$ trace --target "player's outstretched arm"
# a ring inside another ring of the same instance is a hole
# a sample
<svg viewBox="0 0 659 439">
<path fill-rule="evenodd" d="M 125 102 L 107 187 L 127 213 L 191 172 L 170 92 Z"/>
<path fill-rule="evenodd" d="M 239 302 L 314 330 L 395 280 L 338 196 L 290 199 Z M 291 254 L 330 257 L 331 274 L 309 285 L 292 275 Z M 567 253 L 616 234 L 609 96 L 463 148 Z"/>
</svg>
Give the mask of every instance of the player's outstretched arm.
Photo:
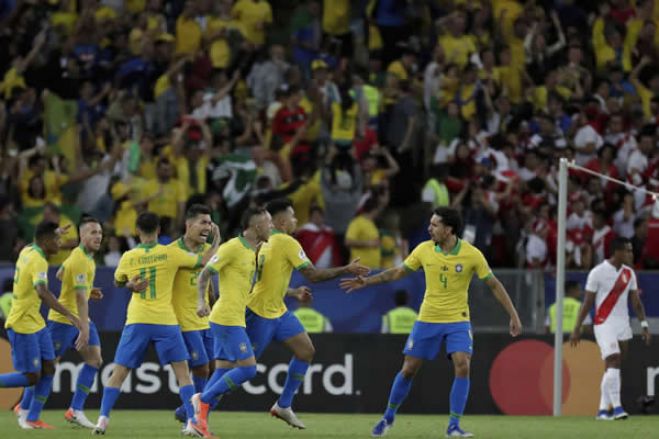
<svg viewBox="0 0 659 439">
<path fill-rule="evenodd" d="M 54 295 L 50 292 L 45 284 L 38 284 L 36 288 L 37 293 L 44 303 L 50 308 L 58 312 L 66 317 L 76 327 L 80 328 L 80 323 L 78 318 L 71 313 L 68 309 L 58 302 Z"/>
<path fill-rule="evenodd" d="M 485 281 L 495 297 L 501 304 L 510 317 L 510 333 L 514 338 L 522 333 L 522 324 L 517 312 L 503 284 L 493 275 Z"/>
<path fill-rule="evenodd" d="M 200 272 L 197 283 L 198 290 L 198 294 L 197 315 L 200 317 L 204 317 L 210 315 L 210 309 L 206 301 L 206 295 L 208 286 L 212 273 L 211 269 L 207 266 Z M 218 290 L 218 301 L 219 299 L 219 288 Z"/>
<path fill-rule="evenodd" d="M 373 285 L 398 280 L 406 276 L 410 271 L 406 269 L 403 265 L 391 268 L 372 276 L 364 277 L 358 275 L 358 277 L 349 279 L 342 279 L 340 283 L 341 288 L 345 290 L 348 293 L 369 285 Z"/>
<path fill-rule="evenodd" d="M 580 309 L 577 319 L 575 327 L 570 337 L 570 342 L 571 346 L 575 346 L 579 343 L 581 335 L 582 329 L 582 325 L 587 315 L 593 306 L 595 298 L 595 293 L 591 291 L 586 290 L 584 300 Z"/>
<path fill-rule="evenodd" d="M 305 276 L 305 278 L 314 283 L 332 279 L 342 275 L 349 274 L 360 276 L 366 275 L 370 272 L 369 268 L 359 263 L 360 258 L 357 258 L 349 264 L 341 267 L 322 269 L 317 268 L 311 264 L 298 270 Z"/>
<path fill-rule="evenodd" d="M 630 290 L 630 296 L 631 302 L 637 317 L 642 327 L 642 336 L 647 346 L 651 344 L 651 337 L 643 303 L 642 302 L 638 290 Z"/>
</svg>

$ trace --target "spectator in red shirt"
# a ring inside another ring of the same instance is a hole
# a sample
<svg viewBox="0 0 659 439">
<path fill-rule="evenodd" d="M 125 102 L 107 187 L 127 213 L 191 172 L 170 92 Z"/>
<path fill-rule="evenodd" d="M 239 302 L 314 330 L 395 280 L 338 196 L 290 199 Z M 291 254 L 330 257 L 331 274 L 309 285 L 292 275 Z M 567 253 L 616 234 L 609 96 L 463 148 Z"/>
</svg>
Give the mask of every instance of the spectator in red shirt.
<svg viewBox="0 0 659 439">
<path fill-rule="evenodd" d="M 310 210 L 309 222 L 303 225 L 296 233 L 296 237 L 302 246 L 307 255 L 316 267 L 321 268 L 329 268 L 341 265 L 341 257 L 339 248 L 335 234 L 332 228 L 324 224 L 324 213 L 323 209 L 317 206 L 313 206 Z"/>
</svg>

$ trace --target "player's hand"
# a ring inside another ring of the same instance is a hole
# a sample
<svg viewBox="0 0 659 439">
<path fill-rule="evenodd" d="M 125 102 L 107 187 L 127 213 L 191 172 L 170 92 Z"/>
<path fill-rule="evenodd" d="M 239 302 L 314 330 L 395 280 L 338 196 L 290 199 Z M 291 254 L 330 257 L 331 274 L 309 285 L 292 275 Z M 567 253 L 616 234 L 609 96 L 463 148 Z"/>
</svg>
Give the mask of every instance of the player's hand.
<svg viewBox="0 0 659 439">
<path fill-rule="evenodd" d="M 519 336 L 522 332 L 522 325 L 520 320 L 519 317 L 515 316 L 514 318 L 511 318 L 510 323 L 510 332 L 511 336 L 515 337 Z"/>
<path fill-rule="evenodd" d="M 221 234 L 219 226 L 217 224 L 213 223 L 211 227 L 211 233 L 213 238 L 212 245 L 212 246 L 216 247 L 220 245 L 221 239 Z"/>
<path fill-rule="evenodd" d="M 580 328 L 575 328 L 570 337 L 570 345 L 574 347 L 575 347 L 579 344 L 580 340 L 581 332 Z"/>
<path fill-rule="evenodd" d="M 360 258 L 355 258 L 350 264 L 346 265 L 346 272 L 355 275 L 359 277 L 368 275 L 370 272 L 369 268 L 361 264 L 359 264 Z"/>
<path fill-rule="evenodd" d="M 205 317 L 209 315 L 210 313 L 210 308 L 207 303 L 204 302 L 197 305 L 197 315 L 200 317 Z"/>
<path fill-rule="evenodd" d="M 312 300 L 312 295 L 311 290 L 309 287 L 305 286 L 301 286 L 295 289 L 294 288 L 294 292 L 293 296 L 301 303 L 305 303 L 303 304 L 310 303 Z"/>
<path fill-rule="evenodd" d="M 81 329 L 75 343 L 75 346 L 76 350 L 80 351 L 85 347 L 88 345 L 89 339 L 89 328 L 87 327 L 82 329 Z"/>
<path fill-rule="evenodd" d="M 649 346 L 650 346 L 651 342 L 651 333 L 650 333 L 648 328 L 643 328 L 642 335 L 643 340 L 644 340 L 646 345 Z"/>
<path fill-rule="evenodd" d="M 95 300 L 99 300 L 103 299 L 104 296 L 101 289 L 99 288 L 92 288 L 90 292 L 90 299 Z"/>
<path fill-rule="evenodd" d="M 139 275 L 135 275 L 126 286 L 133 292 L 141 292 L 145 290 L 146 290 L 149 281 L 146 279 L 141 278 Z"/>
<path fill-rule="evenodd" d="M 355 278 L 345 279 L 341 279 L 340 283 L 340 287 L 345 290 L 346 293 L 350 293 L 358 289 L 363 288 L 366 284 L 365 277 L 359 276 Z"/>
</svg>

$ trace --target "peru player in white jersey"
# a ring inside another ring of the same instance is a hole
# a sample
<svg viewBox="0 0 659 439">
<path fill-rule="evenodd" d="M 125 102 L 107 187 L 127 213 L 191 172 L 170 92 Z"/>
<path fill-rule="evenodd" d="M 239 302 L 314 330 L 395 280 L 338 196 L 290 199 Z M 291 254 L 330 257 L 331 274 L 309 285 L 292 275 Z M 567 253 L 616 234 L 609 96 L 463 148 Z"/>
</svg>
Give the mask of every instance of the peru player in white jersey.
<svg viewBox="0 0 659 439">
<path fill-rule="evenodd" d="M 580 339 L 582 323 L 595 303 L 594 333 L 605 363 L 605 371 L 601 384 L 601 397 L 597 420 L 625 419 L 629 417 L 620 404 L 620 382 L 621 350 L 626 351 L 628 342 L 633 336 L 630 324 L 628 308 L 628 298 L 630 298 L 634 309 L 643 329 L 643 338 L 648 345 L 651 341 L 643 305 L 639 296 L 636 276 L 629 264 L 633 263 L 632 243 L 627 238 L 615 238 L 611 246 L 612 256 L 593 268 L 588 275 L 585 291 L 585 298 L 578 317 L 577 324 L 571 336 L 571 345 L 576 346 Z M 613 409 L 612 415 L 608 410 L 612 405 Z"/>
</svg>

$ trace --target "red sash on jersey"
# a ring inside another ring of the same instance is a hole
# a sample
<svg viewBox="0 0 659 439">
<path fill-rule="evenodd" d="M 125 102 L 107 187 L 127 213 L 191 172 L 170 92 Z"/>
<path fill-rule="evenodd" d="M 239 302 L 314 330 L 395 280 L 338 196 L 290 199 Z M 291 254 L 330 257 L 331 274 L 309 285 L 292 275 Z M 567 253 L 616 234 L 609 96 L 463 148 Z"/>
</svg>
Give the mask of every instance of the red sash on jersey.
<svg viewBox="0 0 659 439">
<path fill-rule="evenodd" d="M 632 274 L 631 270 L 627 268 L 624 268 L 615 283 L 613 287 L 596 312 L 594 320 L 595 325 L 604 323 L 616 304 L 619 298 L 626 289 L 631 280 Z"/>
</svg>

